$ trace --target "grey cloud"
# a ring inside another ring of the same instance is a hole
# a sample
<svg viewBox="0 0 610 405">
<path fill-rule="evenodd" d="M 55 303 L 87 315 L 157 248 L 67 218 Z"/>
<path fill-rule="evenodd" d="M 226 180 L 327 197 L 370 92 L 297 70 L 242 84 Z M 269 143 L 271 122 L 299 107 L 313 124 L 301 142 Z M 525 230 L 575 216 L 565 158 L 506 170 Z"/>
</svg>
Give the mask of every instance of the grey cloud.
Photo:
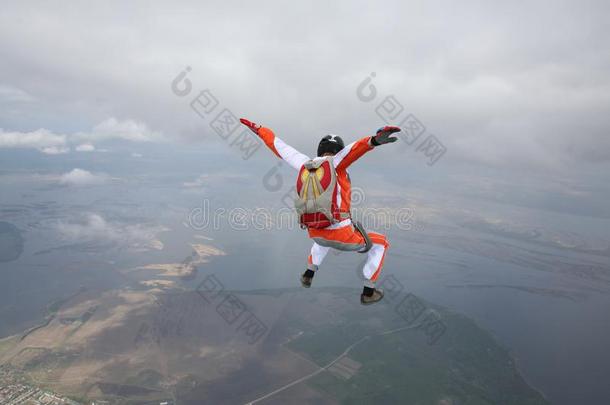
<svg viewBox="0 0 610 405">
<path fill-rule="evenodd" d="M 189 77 L 195 90 L 208 88 L 232 111 L 272 127 L 289 142 L 308 151 L 324 132 L 337 132 L 348 138 L 370 132 L 383 123 L 374 113 L 375 103 L 361 103 L 355 96 L 356 86 L 372 71 L 381 97 L 392 93 L 446 145 L 452 158 L 494 165 L 537 166 L 558 170 L 593 162 L 610 162 L 609 121 L 610 91 L 610 26 L 605 22 L 610 6 L 601 1 L 504 3 L 490 2 L 389 2 L 384 4 L 348 1 L 316 4 L 271 2 L 230 5 L 225 2 L 189 2 L 177 4 L 154 2 L 83 4 L 14 3 L 4 6 L 0 22 L 0 73 L 14 87 L 36 99 L 36 106 L 15 105 L 14 113 L 0 112 L 0 121 L 12 124 L 11 130 L 32 131 L 32 122 L 56 132 L 76 132 L 108 117 L 133 117 L 170 136 L 195 132 L 195 138 L 219 141 L 188 105 L 188 98 L 178 99 L 169 89 L 170 81 L 187 65 L 193 69 Z"/>
</svg>

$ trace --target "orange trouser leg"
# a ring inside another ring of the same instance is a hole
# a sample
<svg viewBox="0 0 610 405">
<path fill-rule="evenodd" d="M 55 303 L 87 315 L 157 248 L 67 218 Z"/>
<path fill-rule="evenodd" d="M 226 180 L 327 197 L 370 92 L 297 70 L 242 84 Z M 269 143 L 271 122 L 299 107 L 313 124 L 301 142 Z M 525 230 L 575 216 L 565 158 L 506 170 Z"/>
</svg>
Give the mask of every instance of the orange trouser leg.
<svg viewBox="0 0 610 405">
<path fill-rule="evenodd" d="M 318 244 L 324 247 L 347 251 L 356 251 L 362 249 L 365 245 L 364 238 L 353 226 L 349 225 L 344 227 L 336 229 L 309 229 L 309 236 Z M 367 260 L 363 268 L 363 274 L 369 284 L 373 284 L 378 278 L 385 258 L 385 254 L 389 245 L 385 236 L 371 231 L 368 235 L 371 240 L 373 245 L 367 253 Z"/>
</svg>

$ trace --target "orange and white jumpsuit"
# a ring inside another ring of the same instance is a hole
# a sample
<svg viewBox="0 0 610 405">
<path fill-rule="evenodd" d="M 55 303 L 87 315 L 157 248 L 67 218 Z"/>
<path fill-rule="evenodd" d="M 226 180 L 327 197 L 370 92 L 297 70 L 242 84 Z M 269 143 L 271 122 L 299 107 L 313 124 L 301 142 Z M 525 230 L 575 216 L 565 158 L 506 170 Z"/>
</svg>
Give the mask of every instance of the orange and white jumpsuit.
<svg viewBox="0 0 610 405">
<path fill-rule="evenodd" d="M 351 202 L 351 184 L 347 169 L 354 162 L 366 153 L 374 148 L 370 141 L 372 137 L 365 137 L 348 145 L 334 156 L 333 162 L 336 169 L 337 181 L 337 204 L 340 208 L 340 211 L 346 219 L 322 229 L 308 229 L 309 237 L 314 240 L 308 260 L 308 269 L 316 271 L 331 247 L 345 252 L 361 250 L 365 245 L 364 237 L 355 229 L 350 218 Z M 367 281 L 366 285 L 372 287 L 379 276 L 389 244 L 384 235 L 373 232 L 366 232 L 374 245 L 367 253 L 368 257 L 363 269 L 363 274 Z M 300 170 L 303 164 L 311 159 L 288 145 L 275 135 L 270 128 L 260 127 L 258 134 L 269 149 L 295 169 Z"/>
</svg>

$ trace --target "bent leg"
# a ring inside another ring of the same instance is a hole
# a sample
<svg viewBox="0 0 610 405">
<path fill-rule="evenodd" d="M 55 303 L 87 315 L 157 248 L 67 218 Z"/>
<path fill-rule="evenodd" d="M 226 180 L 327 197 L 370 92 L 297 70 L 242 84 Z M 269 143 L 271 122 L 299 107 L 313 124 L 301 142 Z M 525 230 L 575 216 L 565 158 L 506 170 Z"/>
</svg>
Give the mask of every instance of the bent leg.
<svg viewBox="0 0 610 405">
<path fill-rule="evenodd" d="M 324 256 L 330 247 L 344 251 L 356 251 L 361 249 L 366 245 L 363 237 L 352 225 L 347 226 L 335 229 L 309 229 L 309 236 L 315 241 L 312 250 L 312 257 L 314 257 L 314 251 L 318 249 L 324 249 Z M 362 270 L 368 286 L 372 287 L 379 276 L 387 249 L 389 245 L 385 236 L 381 234 L 369 231 L 368 235 L 373 245 L 367 253 L 367 260 Z M 320 263 L 312 260 L 313 266 Z"/>
<path fill-rule="evenodd" d="M 314 242 L 311 249 L 311 252 L 308 258 L 308 264 L 307 268 L 313 271 L 317 270 L 319 265 L 320 265 L 330 249 L 329 247 L 322 246 Z"/>
<path fill-rule="evenodd" d="M 309 229 L 309 236 L 315 241 L 310 261 L 312 267 L 317 269 L 317 265 L 314 258 L 314 250 L 325 247 L 324 256 L 330 247 L 344 251 L 358 251 L 365 247 L 366 243 L 365 239 L 362 234 L 350 224 L 339 228 L 327 229 Z M 380 301 L 383 297 L 383 291 L 379 290 L 375 288 L 375 283 L 379 276 L 389 244 L 384 235 L 377 233 L 371 232 L 367 234 L 373 245 L 367 253 L 367 260 L 363 268 L 363 274 L 366 280 L 360 299 L 362 304 L 367 305 Z M 316 270 L 309 270 L 311 278 Z M 306 281 L 302 285 L 307 286 Z"/>
<path fill-rule="evenodd" d="M 385 236 L 381 234 L 373 232 L 369 232 L 368 235 L 373 243 L 373 245 L 367 253 L 367 260 L 363 268 L 363 274 L 367 281 L 366 285 L 369 287 L 374 288 L 374 284 L 378 278 L 384 262 L 385 255 L 389 245 Z"/>
<path fill-rule="evenodd" d="M 322 246 L 314 242 L 311 249 L 311 252 L 308 258 L 308 262 L 307 269 L 301 276 L 301 282 L 304 287 L 308 288 L 311 286 L 313 278 L 319 266 L 328 252 L 330 248 Z"/>
</svg>

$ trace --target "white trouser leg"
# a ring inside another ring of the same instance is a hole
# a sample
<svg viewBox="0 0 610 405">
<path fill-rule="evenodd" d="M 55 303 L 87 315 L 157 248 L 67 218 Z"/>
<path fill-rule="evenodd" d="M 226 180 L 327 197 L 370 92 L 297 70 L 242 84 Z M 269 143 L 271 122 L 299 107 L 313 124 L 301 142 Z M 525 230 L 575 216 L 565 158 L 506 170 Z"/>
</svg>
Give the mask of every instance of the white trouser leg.
<svg viewBox="0 0 610 405">
<path fill-rule="evenodd" d="M 318 244 L 314 242 L 311 249 L 311 253 L 308 260 L 308 268 L 314 271 L 317 270 L 318 266 L 320 265 L 330 249 L 329 247 L 325 247 Z"/>
<path fill-rule="evenodd" d="M 386 246 L 382 244 L 374 244 L 371 248 L 367 253 L 367 260 L 363 268 L 363 274 L 367 281 L 367 286 L 373 287 L 376 280 L 372 280 L 372 278 L 380 267 L 386 250 Z"/>
</svg>

